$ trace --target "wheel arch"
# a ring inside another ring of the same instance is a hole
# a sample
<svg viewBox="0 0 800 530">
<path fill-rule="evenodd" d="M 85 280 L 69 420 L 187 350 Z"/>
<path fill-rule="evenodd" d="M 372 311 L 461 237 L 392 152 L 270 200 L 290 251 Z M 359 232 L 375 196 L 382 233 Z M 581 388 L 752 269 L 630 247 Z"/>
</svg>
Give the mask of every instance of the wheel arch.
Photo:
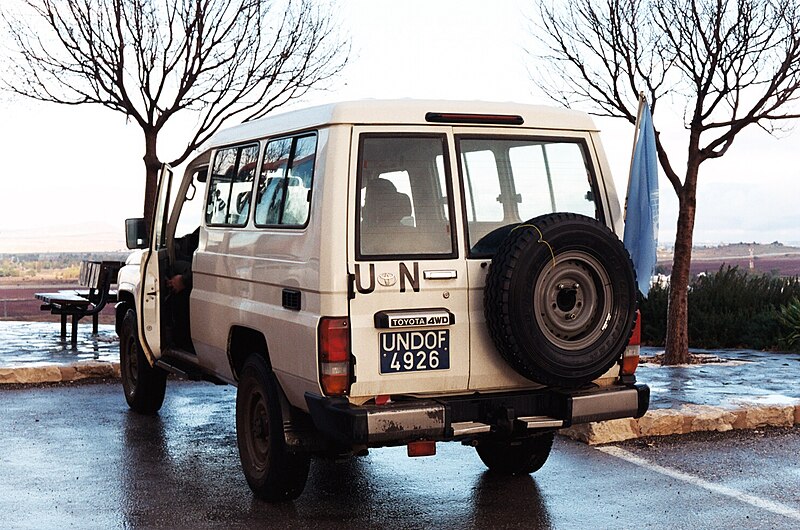
<svg viewBox="0 0 800 530">
<path fill-rule="evenodd" d="M 278 399 L 283 417 L 288 419 L 293 417 L 294 412 L 279 379 L 274 375 L 266 337 L 261 331 L 248 327 L 235 325 L 230 328 L 228 344 L 228 358 L 233 376 L 238 385 L 243 367 L 251 355 L 258 355 L 266 364 L 267 369 L 270 373 L 276 387 Z"/>
<path fill-rule="evenodd" d="M 255 353 L 261 355 L 266 362 L 268 368 L 272 371 L 272 366 L 269 354 L 266 338 L 262 332 L 248 327 L 235 325 L 230 328 L 228 340 L 228 358 L 231 370 L 235 380 L 238 381 L 242 369 L 249 355 Z"/>
<path fill-rule="evenodd" d="M 119 337 L 121 333 L 122 324 L 128 309 L 133 309 L 135 312 L 135 300 L 133 294 L 129 291 L 118 291 L 118 300 L 115 306 L 115 331 Z"/>
</svg>

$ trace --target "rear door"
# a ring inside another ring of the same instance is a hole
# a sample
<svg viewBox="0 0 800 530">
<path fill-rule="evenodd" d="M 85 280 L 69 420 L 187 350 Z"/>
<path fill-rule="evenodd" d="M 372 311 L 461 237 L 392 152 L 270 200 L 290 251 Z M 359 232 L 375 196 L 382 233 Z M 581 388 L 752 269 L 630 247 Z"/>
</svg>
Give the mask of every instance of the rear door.
<svg viewBox="0 0 800 530">
<path fill-rule="evenodd" d="M 348 236 L 348 269 L 352 284 L 350 306 L 352 349 L 355 359 L 355 382 L 350 395 L 368 397 L 381 394 L 430 393 L 467 389 L 469 374 L 469 331 L 467 309 L 467 278 L 463 252 L 457 237 L 460 227 L 459 205 L 454 203 L 452 176 L 453 149 L 449 127 L 400 127 L 355 127 L 351 149 Z"/>
<path fill-rule="evenodd" d="M 172 168 L 165 164 L 162 169 L 159 180 L 154 216 L 151 226 L 150 249 L 145 252 L 142 258 L 142 275 L 140 291 L 139 331 L 140 341 L 147 356 L 152 360 L 160 358 L 162 353 L 161 334 L 161 320 L 163 284 L 163 280 L 161 275 L 168 263 L 166 236 L 168 207 L 173 175 Z"/>
<path fill-rule="evenodd" d="M 573 212 L 603 220 L 605 215 L 599 197 L 604 191 L 598 185 L 596 175 L 600 173 L 591 154 L 591 141 L 588 133 L 577 131 L 483 129 L 479 132 L 472 128 L 455 128 L 454 134 L 458 156 L 458 167 L 464 199 L 465 231 L 469 288 L 471 369 L 470 390 L 504 390 L 535 385 L 514 371 L 497 350 L 487 328 L 484 313 L 484 289 L 489 266 L 496 249 L 511 230 L 520 223 L 543 214 L 558 212 Z"/>
</svg>

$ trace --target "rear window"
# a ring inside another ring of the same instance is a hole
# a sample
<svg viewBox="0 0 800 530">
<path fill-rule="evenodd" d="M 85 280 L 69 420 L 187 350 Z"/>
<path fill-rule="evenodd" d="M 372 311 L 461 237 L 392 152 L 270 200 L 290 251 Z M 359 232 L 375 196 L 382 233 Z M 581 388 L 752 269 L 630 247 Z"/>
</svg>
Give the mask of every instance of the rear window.
<svg viewBox="0 0 800 530">
<path fill-rule="evenodd" d="M 452 207 L 449 200 L 450 175 L 446 172 L 445 147 L 445 136 L 408 136 L 362 135 L 359 152 L 358 172 L 359 202 L 357 224 L 358 258 L 388 259 L 392 256 L 449 257 L 455 254 L 450 212 Z"/>
<path fill-rule="evenodd" d="M 519 223 L 547 213 L 572 212 L 600 219 L 593 174 L 590 168 L 583 141 L 539 139 L 460 137 L 458 141 L 459 161 L 463 182 L 470 251 L 470 257 L 484 257 L 493 255 L 504 238 Z"/>
</svg>

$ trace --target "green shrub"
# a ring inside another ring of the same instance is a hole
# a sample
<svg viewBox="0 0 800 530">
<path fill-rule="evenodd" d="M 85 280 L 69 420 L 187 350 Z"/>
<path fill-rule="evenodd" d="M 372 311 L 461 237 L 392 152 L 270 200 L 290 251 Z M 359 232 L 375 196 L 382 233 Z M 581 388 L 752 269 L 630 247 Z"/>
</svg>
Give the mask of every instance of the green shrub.
<svg viewBox="0 0 800 530">
<path fill-rule="evenodd" d="M 781 312 L 779 316 L 779 320 L 783 327 L 782 345 L 787 349 L 800 350 L 800 299 L 796 299 L 781 308 Z"/>
<path fill-rule="evenodd" d="M 661 284 L 657 284 L 652 286 L 648 294 L 647 298 L 640 298 L 639 306 L 642 319 L 642 339 L 645 344 L 654 345 L 664 345 L 666 337 L 666 327 L 669 289 Z"/>
<path fill-rule="evenodd" d="M 723 266 L 715 273 L 697 277 L 690 283 L 688 328 L 690 346 L 697 348 L 731 348 L 776 349 L 782 347 L 781 337 L 785 334 L 781 308 L 800 298 L 800 280 L 783 278 L 767 275 L 751 275 L 735 267 Z M 642 336 L 646 344 L 663 345 L 666 337 L 666 324 L 668 288 L 655 285 L 646 299 L 641 300 L 640 306 L 643 320 Z"/>
</svg>

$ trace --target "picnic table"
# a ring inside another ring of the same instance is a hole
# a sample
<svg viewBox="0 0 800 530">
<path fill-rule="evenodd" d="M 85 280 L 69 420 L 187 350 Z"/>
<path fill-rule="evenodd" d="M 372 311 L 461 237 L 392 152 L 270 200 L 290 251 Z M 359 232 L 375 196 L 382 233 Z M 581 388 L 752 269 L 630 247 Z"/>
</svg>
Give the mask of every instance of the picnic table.
<svg viewBox="0 0 800 530">
<path fill-rule="evenodd" d="M 92 316 L 92 335 L 98 335 L 98 316 L 107 303 L 115 303 L 117 299 L 117 291 L 110 288 L 116 282 L 118 271 L 125 263 L 117 261 L 82 261 L 79 277 L 79 285 L 85 289 L 72 289 L 46 293 L 35 293 L 35 298 L 43 302 L 41 309 L 61 316 L 61 343 L 66 342 L 66 331 L 68 317 L 72 315 L 71 346 L 74 350 L 77 346 L 77 335 L 78 323 L 84 316 Z"/>
</svg>

